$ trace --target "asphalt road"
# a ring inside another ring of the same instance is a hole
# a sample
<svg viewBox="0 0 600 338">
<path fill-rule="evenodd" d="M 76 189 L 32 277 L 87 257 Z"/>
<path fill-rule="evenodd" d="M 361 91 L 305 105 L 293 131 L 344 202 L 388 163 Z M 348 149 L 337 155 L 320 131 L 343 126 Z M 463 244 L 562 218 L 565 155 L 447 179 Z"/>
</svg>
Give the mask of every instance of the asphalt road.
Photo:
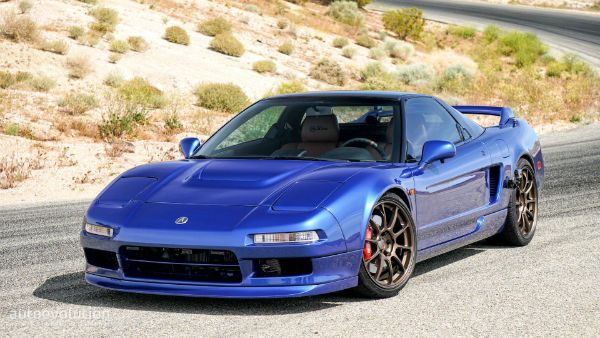
<svg viewBox="0 0 600 338">
<path fill-rule="evenodd" d="M 82 271 L 84 264 L 77 236 L 86 203 L 33 205 L 23 208 L 0 207 L 0 335 L 27 336 L 32 335 L 107 336 L 114 335 L 289 336 L 517 336 L 600 336 L 600 152 L 600 124 L 549 135 L 542 138 L 546 160 L 546 185 L 541 196 L 539 221 L 536 236 L 528 247 L 510 248 L 485 244 L 473 245 L 418 264 L 413 278 L 397 297 L 381 300 L 364 300 L 345 293 L 302 299 L 272 300 L 230 300 L 196 299 L 127 294 L 100 289 L 84 284 Z"/>
<path fill-rule="evenodd" d="M 575 52 L 592 64 L 600 69 L 600 13 L 588 13 L 580 11 L 559 10 L 517 5 L 499 5 L 475 1 L 451 0 L 373 0 L 372 8 L 381 9 L 393 7 L 417 7 L 422 9 L 426 17 L 430 19 L 450 23 L 473 26 L 481 29 L 487 25 L 494 24 L 507 29 L 511 29 L 534 32 L 546 43 L 555 49 L 564 52 Z"/>
</svg>

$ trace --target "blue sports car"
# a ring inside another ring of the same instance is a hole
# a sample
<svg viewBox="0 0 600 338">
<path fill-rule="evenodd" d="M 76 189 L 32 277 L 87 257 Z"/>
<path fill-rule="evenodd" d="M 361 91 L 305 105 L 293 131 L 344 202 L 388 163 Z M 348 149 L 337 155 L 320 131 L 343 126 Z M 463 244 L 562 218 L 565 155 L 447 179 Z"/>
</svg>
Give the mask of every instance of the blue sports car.
<svg viewBox="0 0 600 338">
<path fill-rule="evenodd" d="M 492 236 L 511 246 L 528 245 L 535 232 L 538 213 L 538 195 L 543 184 L 544 166 L 539 139 L 526 121 L 515 117 L 510 107 L 450 106 L 439 99 L 428 95 L 394 92 L 343 91 L 284 95 L 259 100 L 231 120 L 202 145 L 197 138 L 184 138 L 179 144 L 185 160 L 141 165 L 122 174 L 104 189 L 88 208 L 80 236 L 86 260 L 85 279 L 93 285 L 120 291 L 169 295 L 252 298 L 309 296 L 351 288 L 367 297 L 388 297 L 396 295 L 409 279 L 417 262 Z M 465 114 L 498 116 L 498 124 L 484 129 Z"/>
</svg>

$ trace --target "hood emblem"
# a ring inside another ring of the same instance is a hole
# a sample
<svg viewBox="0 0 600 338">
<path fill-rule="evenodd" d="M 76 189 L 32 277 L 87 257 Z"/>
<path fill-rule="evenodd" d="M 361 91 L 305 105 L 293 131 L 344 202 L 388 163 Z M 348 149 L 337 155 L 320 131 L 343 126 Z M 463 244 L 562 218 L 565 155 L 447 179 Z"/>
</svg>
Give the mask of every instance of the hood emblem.
<svg viewBox="0 0 600 338">
<path fill-rule="evenodd" d="M 182 224 L 186 224 L 188 221 L 188 217 L 180 217 L 175 220 L 175 224 L 181 225 Z"/>
</svg>

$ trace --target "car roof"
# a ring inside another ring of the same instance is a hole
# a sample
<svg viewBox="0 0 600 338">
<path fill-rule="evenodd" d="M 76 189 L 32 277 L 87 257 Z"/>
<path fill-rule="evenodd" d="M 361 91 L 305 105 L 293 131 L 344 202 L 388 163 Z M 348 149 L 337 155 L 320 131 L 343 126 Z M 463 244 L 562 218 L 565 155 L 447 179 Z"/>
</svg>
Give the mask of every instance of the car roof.
<svg viewBox="0 0 600 338">
<path fill-rule="evenodd" d="M 405 92 L 387 91 L 373 91 L 342 90 L 338 91 L 318 91 L 288 94 L 278 95 L 266 98 L 267 100 L 272 99 L 282 99 L 307 98 L 316 99 L 339 98 L 352 98 L 375 99 L 397 100 L 403 97 L 410 96 L 420 96 L 424 94 L 421 94 Z"/>
</svg>

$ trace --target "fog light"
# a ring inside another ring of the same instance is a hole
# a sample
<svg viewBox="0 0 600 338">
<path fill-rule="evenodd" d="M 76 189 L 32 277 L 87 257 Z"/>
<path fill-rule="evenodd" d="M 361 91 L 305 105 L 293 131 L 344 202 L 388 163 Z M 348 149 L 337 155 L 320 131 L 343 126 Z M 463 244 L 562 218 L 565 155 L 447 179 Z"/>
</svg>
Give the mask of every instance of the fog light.
<svg viewBox="0 0 600 338">
<path fill-rule="evenodd" d="M 98 225 L 97 225 L 86 223 L 85 226 L 85 231 L 88 233 L 105 237 L 112 237 L 113 235 L 113 229 L 109 227 Z"/>
<path fill-rule="evenodd" d="M 304 231 L 306 232 L 283 233 L 257 234 L 254 235 L 254 244 L 265 244 L 288 243 L 306 243 L 318 241 L 319 237 L 316 231 Z"/>
</svg>

